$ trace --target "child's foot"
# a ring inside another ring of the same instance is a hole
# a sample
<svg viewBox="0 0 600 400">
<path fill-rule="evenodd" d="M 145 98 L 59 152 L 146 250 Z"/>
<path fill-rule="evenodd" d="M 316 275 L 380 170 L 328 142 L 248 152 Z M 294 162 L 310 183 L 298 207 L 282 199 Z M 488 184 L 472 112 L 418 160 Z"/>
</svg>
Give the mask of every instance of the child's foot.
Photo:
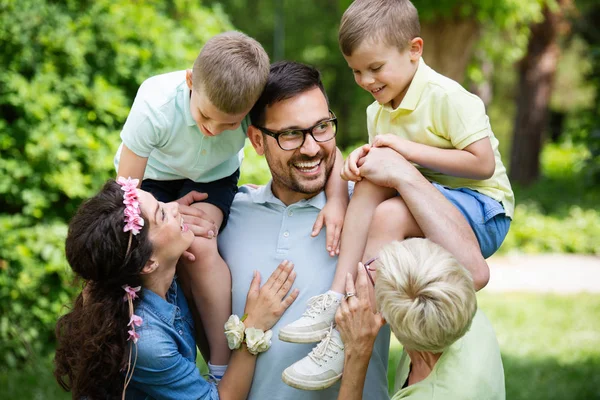
<svg viewBox="0 0 600 400">
<path fill-rule="evenodd" d="M 299 389 L 308 390 L 321 390 L 330 387 L 341 378 L 344 364 L 344 346 L 339 333 L 336 329 L 331 329 L 324 339 L 305 357 L 284 370 L 282 376 L 282 380 L 288 385 Z"/>
<path fill-rule="evenodd" d="M 302 317 L 280 329 L 279 334 L 279 339 L 283 341 L 297 343 L 312 343 L 317 342 L 324 338 L 330 330 L 331 325 L 334 321 L 336 311 L 341 301 L 335 294 L 328 292 L 309 299 L 307 308 Z"/>
</svg>

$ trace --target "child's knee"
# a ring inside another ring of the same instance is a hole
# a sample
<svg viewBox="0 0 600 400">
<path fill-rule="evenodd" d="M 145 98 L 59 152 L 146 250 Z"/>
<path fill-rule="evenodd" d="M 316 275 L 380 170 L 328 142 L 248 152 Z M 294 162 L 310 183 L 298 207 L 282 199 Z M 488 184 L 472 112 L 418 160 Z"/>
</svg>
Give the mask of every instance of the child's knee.
<svg viewBox="0 0 600 400">
<path fill-rule="evenodd" d="M 216 238 L 209 239 L 202 237 L 195 237 L 195 238 L 190 247 L 189 250 L 195 257 L 195 264 L 206 264 L 212 262 L 216 257 L 220 257 L 218 251 L 217 241 Z"/>
<path fill-rule="evenodd" d="M 402 225 L 411 214 L 405 204 L 400 197 L 399 197 L 385 201 L 378 205 L 375 211 L 373 222 L 385 227 L 394 227 Z"/>
</svg>

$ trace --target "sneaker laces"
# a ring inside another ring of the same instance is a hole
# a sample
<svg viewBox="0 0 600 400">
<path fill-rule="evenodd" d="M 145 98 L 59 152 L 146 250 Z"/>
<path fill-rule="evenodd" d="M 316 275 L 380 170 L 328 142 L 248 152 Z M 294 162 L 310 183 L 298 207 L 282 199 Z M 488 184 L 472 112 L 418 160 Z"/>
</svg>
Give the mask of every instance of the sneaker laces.
<svg viewBox="0 0 600 400">
<path fill-rule="evenodd" d="M 320 314 L 329 307 L 333 305 L 338 302 L 337 298 L 334 295 L 327 293 L 312 297 L 308 301 L 308 306 L 306 310 L 303 314 L 303 317 L 308 317 L 312 318 Z"/>
<path fill-rule="evenodd" d="M 333 323 L 327 335 L 308 355 L 311 360 L 321 367 L 323 362 L 327 362 L 328 359 L 332 359 L 338 354 L 340 350 L 344 350 L 343 345 L 338 344 L 333 338 L 332 332 L 333 328 Z"/>
</svg>

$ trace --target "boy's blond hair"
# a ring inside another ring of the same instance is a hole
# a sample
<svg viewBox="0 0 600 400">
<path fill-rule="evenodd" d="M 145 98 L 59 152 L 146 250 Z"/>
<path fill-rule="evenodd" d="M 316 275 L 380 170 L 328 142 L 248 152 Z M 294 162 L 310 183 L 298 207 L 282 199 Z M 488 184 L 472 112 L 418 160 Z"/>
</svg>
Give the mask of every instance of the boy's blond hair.
<svg viewBox="0 0 600 400">
<path fill-rule="evenodd" d="M 227 114 L 238 114 L 249 111 L 262 92 L 268 78 L 270 64 L 268 56 L 262 46 L 254 39 L 240 32 L 231 31 L 217 35 L 208 40 L 194 63 L 192 79 L 194 90 L 203 92 L 217 109 Z"/>
<path fill-rule="evenodd" d="M 402 345 L 408 350 L 423 351 L 438 353 L 442 352 L 467 332 L 477 309 L 477 301 L 471 274 L 446 250 L 428 239 L 414 238 L 399 242 L 394 242 L 382 248 L 377 263 L 377 278 L 375 288 L 376 301 L 379 310 Z"/>
<path fill-rule="evenodd" d="M 350 56 L 365 39 L 382 41 L 388 45 L 397 47 L 399 51 L 404 51 L 408 46 L 411 40 L 420 36 L 420 24 L 417 10 L 409 0 L 356 0 L 347 8 L 342 17 L 338 37 L 341 50 L 344 55 Z"/>
</svg>

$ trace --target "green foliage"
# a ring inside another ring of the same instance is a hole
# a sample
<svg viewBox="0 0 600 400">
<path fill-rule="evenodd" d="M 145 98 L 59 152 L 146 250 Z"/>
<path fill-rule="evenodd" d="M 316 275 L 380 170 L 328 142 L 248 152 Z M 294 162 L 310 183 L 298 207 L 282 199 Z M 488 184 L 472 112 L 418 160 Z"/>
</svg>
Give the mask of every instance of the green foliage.
<svg viewBox="0 0 600 400">
<path fill-rule="evenodd" d="M 29 220 L 21 216 L 10 216 L 2 215 L 0 219 L 0 227 L 3 233 L 0 237 L 0 314 L 0 363 L 12 369 L 25 359 L 35 359 L 37 354 L 44 354 L 48 350 L 48 344 L 54 342 L 54 327 L 57 316 L 61 314 L 63 306 L 70 302 L 74 294 L 74 289 L 71 283 L 72 276 L 66 264 L 63 250 L 66 233 L 66 225 L 59 221 L 29 226 Z"/>
<path fill-rule="evenodd" d="M 591 69 L 586 79 L 593 88 L 595 100 L 594 104 L 576 115 L 576 121 L 575 125 L 569 133 L 574 140 L 585 145 L 589 150 L 589 155 L 586 159 L 586 177 L 591 184 L 599 185 L 600 181 L 600 29 L 597 22 L 600 17 L 600 5 L 597 1 L 589 0 L 580 0 L 575 1 L 581 12 L 581 17 L 574 21 L 574 33 L 588 44 L 588 48 L 585 55 L 590 59 Z"/>
<path fill-rule="evenodd" d="M 561 144 L 549 144 L 543 150 L 541 158 L 543 176 L 539 181 L 527 188 L 514 187 L 517 203 L 514 219 L 507 237 L 499 252 L 523 252 L 528 253 L 551 252 L 593 254 L 600 255 L 600 212 L 597 207 L 600 202 L 600 187 L 589 185 L 585 177 L 588 172 L 586 160 L 589 153 L 585 146 L 565 142 Z"/>
<path fill-rule="evenodd" d="M 56 316 L 60 314 L 62 305 L 70 302 L 73 292 L 63 250 L 67 221 L 82 200 L 94 193 L 114 172 L 112 159 L 119 142 L 119 131 L 125 120 L 139 84 L 147 78 L 158 73 L 190 67 L 206 39 L 231 26 L 219 7 L 208 9 L 191 0 L 121 2 L 106 0 L 85 1 L 1 0 L 0 5 L 0 64 L 4 66 L 0 72 L 0 233 L 0 365 L 12 367 L 32 355 L 50 350 Z"/>
</svg>

